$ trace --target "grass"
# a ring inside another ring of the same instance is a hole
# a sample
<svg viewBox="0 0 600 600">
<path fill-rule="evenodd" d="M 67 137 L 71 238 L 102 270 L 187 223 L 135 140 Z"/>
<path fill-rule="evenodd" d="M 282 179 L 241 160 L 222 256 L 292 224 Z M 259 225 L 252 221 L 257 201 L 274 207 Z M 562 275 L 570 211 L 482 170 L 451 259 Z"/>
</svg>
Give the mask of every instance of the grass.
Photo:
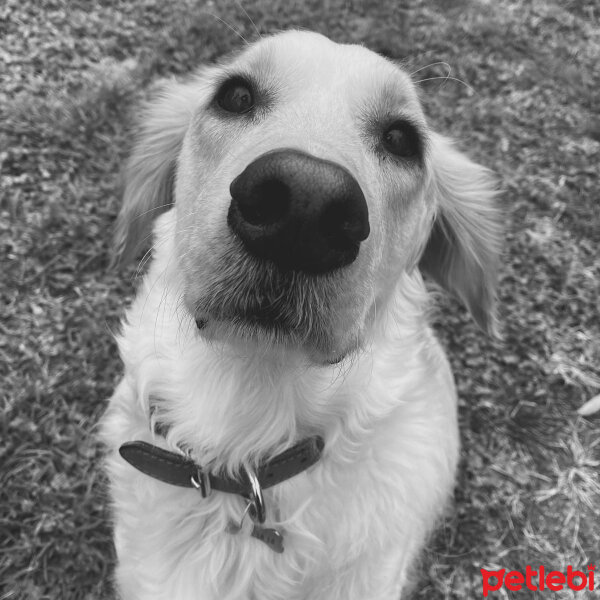
<svg viewBox="0 0 600 600">
<path fill-rule="evenodd" d="M 483 338 L 456 302 L 446 301 L 436 328 L 448 350 L 457 379 L 463 452 L 454 507 L 423 557 L 414 596 L 416 600 L 480 598 L 480 568 L 523 568 L 528 564 L 563 570 L 600 562 L 600 425 L 577 417 L 576 408 L 600 389 L 600 298 L 599 105 L 600 10 L 595 0 L 500 0 L 495 3 L 471 0 L 381 2 L 244 0 L 243 7 L 262 33 L 292 26 L 319 30 L 338 41 L 362 43 L 415 69 L 431 124 L 454 137 L 473 157 L 497 171 L 504 193 L 507 235 L 500 290 L 503 344 Z M 150 92 L 155 78 L 183 74 L 202 61 L 209 61 L 240 44 L 236 30 L 249 40 L 257 33 L 238 3 L 108 0 L 104 2 L 9 0 L 0 9 L 1 56 L 5 66 L 0 71 L 0 251 L 3 259 L 0 286 L 0 600 L 111 598 L 110 574 L 114 558 L 100 449 L 94 438 L 96 424 L 121 371 L 112 334 L 134 288 L 133 270 L 125 274 L 108 270 L 110 233 L 118 205 L 118 173 L 131 141 L 136 102 Z M 440 61 L 451 64 L 453 81 Z M 566 591 L 551 597 L 572 598 Z"/>
</svg>

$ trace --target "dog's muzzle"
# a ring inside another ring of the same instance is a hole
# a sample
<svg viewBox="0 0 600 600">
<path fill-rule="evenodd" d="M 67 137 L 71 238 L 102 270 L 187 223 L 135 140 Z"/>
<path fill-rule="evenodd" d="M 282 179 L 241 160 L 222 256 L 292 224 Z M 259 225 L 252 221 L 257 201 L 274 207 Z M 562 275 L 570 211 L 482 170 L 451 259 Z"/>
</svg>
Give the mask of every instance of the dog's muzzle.
<svg viewBox="0 0 600 600">
<path fill-rule="evenodd" d="M 326 273 L 352 263 L 358 255 L 360 243 L 368 237 L 370 231 L 367 204 L 360 186 L 354 177 L 342 166 L 293 149 L 280 149 L 263 155 L 248 165 L 242 173 L 231 182 L 230 190 L 232 198 L 228 214 L 228 223 L 233 232 L 240 238 L 249 253 L 261 259 L 268 259 L 284 270 L 312 273 Z"/>
</svg>

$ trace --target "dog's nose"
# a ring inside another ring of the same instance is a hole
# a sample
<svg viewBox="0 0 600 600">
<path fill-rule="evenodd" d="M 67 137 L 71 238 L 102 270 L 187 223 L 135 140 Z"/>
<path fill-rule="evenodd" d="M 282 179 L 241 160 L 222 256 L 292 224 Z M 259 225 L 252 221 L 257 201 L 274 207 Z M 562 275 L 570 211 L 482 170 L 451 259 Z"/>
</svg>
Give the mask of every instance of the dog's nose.
<svg viewBox="0 0 600 600">
<path fill-rule="evenodd" d="M 348 171 L 339 165 L 292 149 L 282 149 L 265 154 L 254 161 L 230 184 L 231 199 L 227 223 L 241 239 L 250 254 L 275 262 L 281 269 L 318 273 L 324 273 L 352 263 L 357 257 L 360 245 L 369 235 L 369 224 L 367 203 L 358 182 Z"/>
</svg>

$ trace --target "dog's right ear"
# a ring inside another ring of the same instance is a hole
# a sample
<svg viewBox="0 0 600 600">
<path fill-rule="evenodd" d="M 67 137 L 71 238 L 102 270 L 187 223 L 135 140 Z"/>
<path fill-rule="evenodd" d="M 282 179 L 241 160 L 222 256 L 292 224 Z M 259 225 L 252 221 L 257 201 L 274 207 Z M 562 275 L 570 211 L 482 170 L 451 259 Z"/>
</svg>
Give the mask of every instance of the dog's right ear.
<svg viewBox="0 0 600 600">
<path fill-rule="evenodd" d="M 494 179 L 488 170 L 472 161 L 455 149 L 449 141 L 441 136 L 432 134 L 431 160 L 434 172 L 431 192 L 436 196 L 438 212 L 428 241 L 420 261 L 420 267 L 440 285 L 462 300 L 478 325 L 488 334 L 496 335 L 495 300 L 502 234 L 502 216 L 495 203 L 496 192 Z"/>
<path fill-rule="evenodd" d="M 142 114 L 140 132 L 124 171 L 124 184 L 123 203 L 116 222 L 114 264 L 125 264 L 132 260 L 144 249 L 150 245 L 152 223 L 156 217 L 173 205 L 173 190 L 176 168 L 176 162 L 198 98 L 198 91 L 192 84 L 169 82 L 162 89 L 157 97 L 148 103 Z"/>
</svg>

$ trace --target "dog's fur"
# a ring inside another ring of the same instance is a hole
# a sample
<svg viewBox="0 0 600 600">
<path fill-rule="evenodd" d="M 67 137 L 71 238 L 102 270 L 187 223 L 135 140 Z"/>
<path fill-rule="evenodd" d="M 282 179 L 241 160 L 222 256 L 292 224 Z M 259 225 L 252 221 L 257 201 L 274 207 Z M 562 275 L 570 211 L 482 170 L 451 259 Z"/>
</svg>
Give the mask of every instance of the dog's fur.
<svg viewBox="0 0 600 600">
<path fill-rule="evenodd" d="M 427 297 L 421 270 L 462 299 L 479 325 L 488 332 L 494 330 L 494 298 L 499 240 L 499 217 L 493 205 L 493 182 L 488 172 L 461 154 L 445 139 L 428 128 L 411 78 L 394 64 L 360 46 L 336 44 L 318 34 L 293 31 L 262 39 L 221 65 L 203 68 L 187 83 L 170 83 L 162 96 L 150 104 L 126 174 L 125 200 L 118 226 L 119 253 L 130 258 L 142 247 L 154 220 L 153 260 L 126 318 L 118 343 L 126 372 L 114 394 L 103 423 L 114 504 L 118 586 L 123 599 L 202 600 L 355 600 L 399 598 L 410 574 L 413 561 L 442 512 L 452 489 L 458 450 L 455 389 L 446 357 L 427 324 Z M 342 165 L 357 179 L 367 200 L 371 232 L 354 263 L 324 276 L 282 271 L 248 255 L 226 224 L 230 183 L 254 159 L 277 148 L 293 148 Z M 116 453 L 121 443 L 139 438 L 170 449 L 187 448 L 198 463 L 237 474 L 242 465 L 254 466 L 314 433 L 327 442 L 321 460 L 309 470 L 265 491 L 269 522 L 285 532 L 285 552 L 279 555 L 246 533 L 226 534 L 227 523 L 239 520 L 244 504 L 239 497 L 217 492 L 204 500 L 197 491 L 164 484 L 135 470 Z M 263 91 L 264 103 L 251 118 L 221 114 L 214 106 L 216 88 L 235 73 L 251 77 Z M 420 164 L 409 164 L 383 152 L 378 139 L 384 123 L 399 117 L 410 119 L 419 129 L 425 151 Z M 277 324 L 270 328 L 247 316 L 269 304 Z M 165 436 L 150 432 L 155 419 L 170 426 Z"/>
</svg>

